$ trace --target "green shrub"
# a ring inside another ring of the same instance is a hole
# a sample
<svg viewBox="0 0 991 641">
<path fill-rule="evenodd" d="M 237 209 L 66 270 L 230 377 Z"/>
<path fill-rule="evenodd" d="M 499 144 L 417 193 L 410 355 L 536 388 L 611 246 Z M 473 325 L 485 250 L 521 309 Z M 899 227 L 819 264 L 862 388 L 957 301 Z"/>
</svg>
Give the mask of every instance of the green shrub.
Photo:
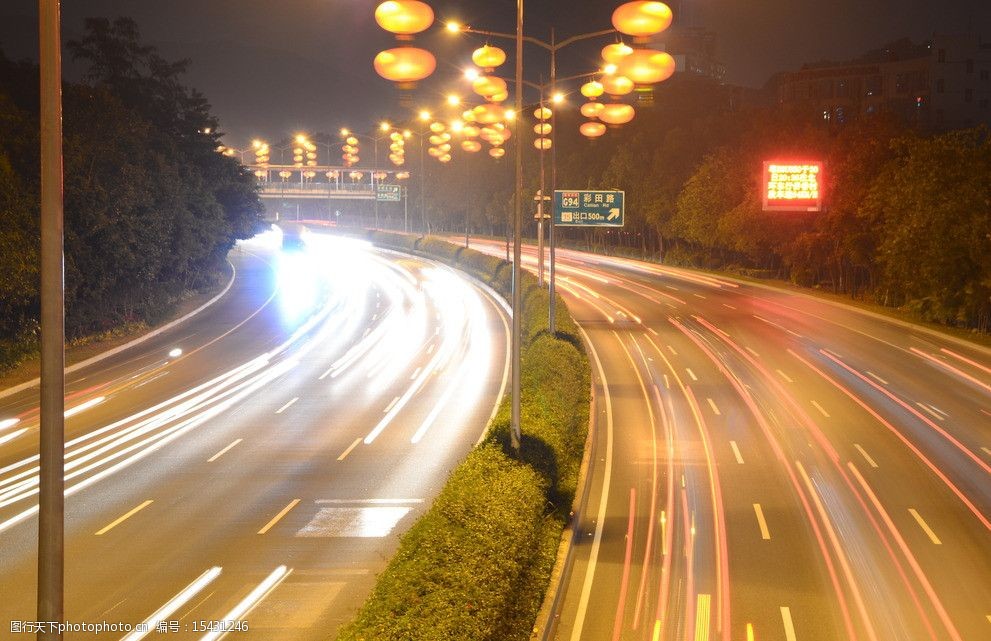
<svg viewBox="0 0 991 641">
<path fill-rule="evenodd" d="M 403 538 L 396 556 L 377 582 L 375 590 L 354 621 L 339 634 L 341 641 L 377 640 L 468 641 L 500 640 L 506 638 L 502 623 L 515 609 L 515 596 L 529 575 L 529 569 L 543 546 L 544 482 L 527 466 L 508 458 L 495 446 L 482 446 L 472 452 L 453 474 L 427 514 L 420 519 Z"/>
</svg>

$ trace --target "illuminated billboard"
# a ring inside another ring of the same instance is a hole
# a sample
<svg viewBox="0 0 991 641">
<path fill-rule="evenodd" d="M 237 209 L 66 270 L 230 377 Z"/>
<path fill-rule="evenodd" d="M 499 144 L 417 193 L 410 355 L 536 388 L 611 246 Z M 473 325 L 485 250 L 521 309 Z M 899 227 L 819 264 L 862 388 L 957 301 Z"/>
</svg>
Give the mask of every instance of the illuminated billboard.
<svg viewBox="0 0 991 641">
<path fill-rule="evenodd" d="M 818 212 L 822 210 L 822 163 L 817 161 L 806 162 L 784 161 L 764 161 L 763 166 L 763 175 L 762 186 L 764 211 Z"/>
</svg>

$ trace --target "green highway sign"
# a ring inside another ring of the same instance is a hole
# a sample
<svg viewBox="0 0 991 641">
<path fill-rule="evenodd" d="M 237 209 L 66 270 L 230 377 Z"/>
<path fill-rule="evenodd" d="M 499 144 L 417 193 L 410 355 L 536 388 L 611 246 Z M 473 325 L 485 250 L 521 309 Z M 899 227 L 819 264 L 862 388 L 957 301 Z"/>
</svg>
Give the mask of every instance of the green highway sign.
<svg viewBox="0 0 991 641">
<path fill-rule="evenodd" d="M 376 200 L 382 202 L 400 202 L 402 199 L 402 185 L 384 184 L 378 184 L 376 187 Z"/>
<path fill-rule="evenodd" d="M 557 190 L 554 194 L 554 224 L 560 226 L 595 226 L 622 227 L 624 223 L 624 209 L 625 191 L 577 191 Z"/>
</svg>

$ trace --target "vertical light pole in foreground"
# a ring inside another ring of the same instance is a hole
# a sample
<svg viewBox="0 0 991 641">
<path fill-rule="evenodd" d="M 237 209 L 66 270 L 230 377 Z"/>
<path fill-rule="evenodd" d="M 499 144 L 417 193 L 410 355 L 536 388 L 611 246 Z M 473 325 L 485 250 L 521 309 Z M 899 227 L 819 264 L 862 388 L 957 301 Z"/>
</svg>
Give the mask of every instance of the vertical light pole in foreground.
<svg viewBox="0 0 991 641">
<path fill-rule="evenodd" d="M 64 378 L 63 218 L 62 108 L 61 79 L 60 0 L 39 0 L 40 66 L 41 225 L 41 329 L 39 506 L 37 617 L 40 622 L 63 622 L 64 544 Z M 37 635 L 40 640 L 55 640 L 63 638 L 60 632 L 46 628 Z"/>
<path fill-rule="evenodd" d="M 522 135 L 517 135 L 516 140 L 514 212 L 513 221 L 513 263 L 511 365 L 512 389 L 511 433 L 512 447 L 519 452 L 521 441 L 520 411 L 521 339 L 522 302 L 521 287 L 521 243 L 522 221 L 523 165 L 523 154 Z M 516 53 L 515 80 L 516 84 L 515 99 L 515 109 L 516 117 L 521 118 L 523 105 L 523 32 L 524 0 L 517 0 Z"/>
</svg>

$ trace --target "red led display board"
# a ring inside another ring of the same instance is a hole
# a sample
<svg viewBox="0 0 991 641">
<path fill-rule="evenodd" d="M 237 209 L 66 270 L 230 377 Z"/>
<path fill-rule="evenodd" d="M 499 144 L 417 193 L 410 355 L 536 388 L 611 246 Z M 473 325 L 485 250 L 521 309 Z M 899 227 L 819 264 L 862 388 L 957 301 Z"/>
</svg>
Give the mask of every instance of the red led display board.
<svg viewBox="0 0 991 641">
<path fill-rule="evenodd" d="M 822 163 L 818 161 L 764 161 L 763 166 L 762 191 L 763 195 L 763 211 L 818 212 L 822 210 Z"/>
</svg>

